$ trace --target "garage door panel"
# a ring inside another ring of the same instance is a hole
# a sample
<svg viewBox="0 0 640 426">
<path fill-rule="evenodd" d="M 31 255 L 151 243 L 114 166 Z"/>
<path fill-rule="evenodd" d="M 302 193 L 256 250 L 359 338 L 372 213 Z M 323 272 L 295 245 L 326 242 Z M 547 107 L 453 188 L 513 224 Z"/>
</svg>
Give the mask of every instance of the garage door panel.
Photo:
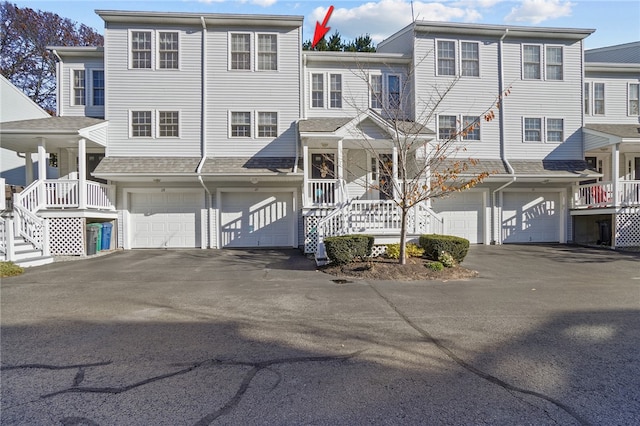
<svg viewBox="0 0 640 426">
<path fill-rule="evenodd" d="M 445 198 L 440 198 L 432 200 L 433 210 L 444 218 L 444 234 L 453 235 L 468 239 L 472 243 L 483 243 L 483 238 L 484 204 L 483 200 L 484 194 L 481 192 L 472 192 L 468 191 L 459 193 Z"/>
<path fill-rule="evenodd" d="M 151 194 L 139 193 L 131 193 L 131 221 L 133 232 L 131 239 L 132 248 L 191 248 L 199 246 L 199 219 L 203 201 L 202 194 L 196 192 L 176 193 L 155 193 Z"/>
<path fill-rule="evenodd" d="M 504 193 L 503 204 L 502 239 L 503 243 L 537 243 L 556 242 L 560 241 L 560 223 L 561 213 L 559 209 L 559 193 L 548 193 L 528 192 L 524 193 L 512 192 Z"/>
<path fill-rule="evenodd" d="M 294 223 L 293 200 L 293 194 L 288 192 L 268 194 L 264 193 L 237 192 L 222 193 L 221 220 L 222 247 L 272 247 L 293 246 L 293 227 Z"/>
</svg>

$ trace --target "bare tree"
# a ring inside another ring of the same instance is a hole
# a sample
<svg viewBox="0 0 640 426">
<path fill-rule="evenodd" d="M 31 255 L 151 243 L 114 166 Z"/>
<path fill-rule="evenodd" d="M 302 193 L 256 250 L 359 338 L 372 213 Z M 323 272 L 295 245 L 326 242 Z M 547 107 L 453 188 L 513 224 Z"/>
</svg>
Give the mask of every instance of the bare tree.
<svg viewBox="0 0 640 426">
<path fill-rule="evenodd" d="M 376 190 L 388 200 L 392 200 L 401 212 L 400 245 L 399 264 L 406 264 L 407 220 L 412 209 L 430 199 L 442 197 L 472 188 L 485 180 L 495 170 L 478 170 L 479 161 L 466 155 L 468 141 L 479 135 L 480 125 L 494 120 L 503 98 L 509 94 L 510 89 L 496 94 L 495 99 L 478 114 L 461 120 L 456 118 L 447 123 L 440 123 L 437 136 L 430 130 L 434 125 L 442 104 L 456 85 L 459 79 L 455 78 L 443 85 L 433 84 L 427 93 L 415 93 L 413 84 L 405 84 L 401 87 L 388 83 L 384 93 L 370 77 L 370 69 L 359 63 L 354 73 L 365 83 L 376 109 L 365 108 L 355 97 L 346 101 L 360 113 L 375 117 L 387 128 L 397 161 L 391 161 L 388 154 L 388 148 L 384 151 L 374 144 L 360 126 L 355 127 L 353 137 L 361 141 L 362 147 L 373 158 L 378 159 L 379 176 L 394 177 L 387 179 L 377 179 L 372 183 L 356 181 Z M 410 66 L 402 79 L 405 83 L 414 81 L 415 71 L 425 58 Z M 355 174 L 353 169 L 345 172 Z"/>
</svg>

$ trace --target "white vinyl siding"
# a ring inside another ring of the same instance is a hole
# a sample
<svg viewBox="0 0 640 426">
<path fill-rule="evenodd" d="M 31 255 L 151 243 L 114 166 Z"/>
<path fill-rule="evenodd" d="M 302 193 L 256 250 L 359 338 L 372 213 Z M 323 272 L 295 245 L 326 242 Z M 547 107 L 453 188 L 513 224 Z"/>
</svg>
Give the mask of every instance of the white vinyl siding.
<svg viewBox="0 0 640 426">
<path fill-rule="evenodd" d="M 82 106 L 86 104 L 86 75 L 85 70 L 73 70 L 73 105 Z"/>
<path fill-rule="evenodd" d="M 131 31 L 131 68 L 138 69 L 150 69 L 152 64 L 151 56 L 152 54 L 152 31 Z"/>
<path fill-rule="evenodd" d="M 590 109 L 590 114 L 585 114 L 585 123 L 634 124 L 638 124 L 638 113 L 636 107 L 638 103 L 636 96 L 637 91 L 636 87 L 640 86 L 640 79 L 638 73 L 628 72 L 622 72 L 617 70 L 590 72 L 587 68 L 587 74 L 585 77 L 585 85 L 589 85 L 591 90 Z M 598 103 L 598 107 L 604 114 L 596 114 L 594 103 L 595 101 L 594 96 L 597 85 L 601 93 L 598 95 L 602 98 Z"/>
<path fill-rule="evenodd" d="M 230 70 L 251 70 L 251 35 L 244 33 L 238 34 L 233 32 L 230 36 L 230 54 L 231 58 L 230 65 Z"/>
<path fill-rule="evenodd" d="M 537 45 L 523 45 L 523 79 L 541 79 L 541 46 Z"/>
<path fill-rule="evenodd" d="M 640 115 L 639 107 L 640 95 L 640 84 L 637 83 L 633 84 L 628 84 L 628 115 L 632 116 L 636 116 Z"/>
<path fill-rule="evenodd" d="M 442 76 L 456 76 L 456 41 L 437 40 L 437 75 Z"/>
<path fill-rule="evenodd" d="M 475 42 L 461 42 L 461 76 L 467 76 L 480 77 L 480 68 L 479 47 L 479 43 Z"/>
<path fill-rule="evenodd" d="M 57 82 L 59 94 L 57 100 L 57 114 L 65 116 L 83 116 L 101 118 L 105 117 L 104 104 L 104 63 L 101 57 L 64 57 L 60 64 Z M 76 82 L 76 71 L 81 71 L 85 74 L 81 81 Z M 125 130 L 128 123 L 125 108 L 124 122 Z M 77 82 L 83 86 L 76 86 Z"/>
<path fill-rule="evenodd" d="M 158 69 L 179 69 L 179 32 L 170 32 L 160 31 L 158 34 Z"/>
<path fill-rule="evenodd" d="M 330 108 L 342 108 L 342 74 L 330 74 L 329 78 L 330 84 L 330 93 L 329 91 L 330 99 Z"/>
<path fill-rule="evenodd" d="M 258 34 L 257 62 L 258 70 L 263 71 L 274 71 L 278 69 L 278 38 L 276 34 Z"/>
</svg>

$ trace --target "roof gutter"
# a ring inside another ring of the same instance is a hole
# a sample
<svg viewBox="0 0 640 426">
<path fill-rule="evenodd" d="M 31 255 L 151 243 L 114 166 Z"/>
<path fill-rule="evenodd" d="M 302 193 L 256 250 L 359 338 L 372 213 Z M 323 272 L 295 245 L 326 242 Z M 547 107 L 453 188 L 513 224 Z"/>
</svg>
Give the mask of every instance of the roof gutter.
<svg viewBox="0 0 640 426">
<path fill-rule="evenodd" d="M 499 128 L 500 134 L 500 152 L 501 158 L 507 168 L 510 175 L 510 180 L 493 191 L 492 196 L 492 222 L 491 226 L 492 232 L 492 237 L 491 244 L 495 245 L 501 243 L 500 239 L 497 235 L 498 226 L 497 225 L 498 220 L 497 194 L 509 186 L 516 182 L 517 178 L 514 170 L 507 157 L 504 117 L 505 117 L 505 104 L 503 95 L 505 91 L 504 82 L 504 51 L 503 42 L 509 32 L 509 28 L 505 28 L 503 34 L 499 40 L 499 83 L 500 101 L 499 116 L 500 124 Z"/>
</svg>

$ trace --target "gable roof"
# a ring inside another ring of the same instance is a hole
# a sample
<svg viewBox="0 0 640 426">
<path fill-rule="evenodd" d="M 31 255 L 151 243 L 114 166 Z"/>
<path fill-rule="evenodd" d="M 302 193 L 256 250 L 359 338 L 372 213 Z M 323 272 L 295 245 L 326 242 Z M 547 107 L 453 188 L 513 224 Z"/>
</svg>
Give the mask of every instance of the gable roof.
<svg viewBox="0 0 640 426">
<path fill-rule="evenodd" d="M 433 131 L 422 124 L 414 121 L 406 120 L 392 120 L 383 118 L 380 114 L 373 110 L 368 110 L 356 117 L 339 117 L 317 118 L 311 118 L 299 120 L 298 125 L 298 129 L 300 133 L 335 133 L 349 126 L 356 127 L 368 120 L 369 120 L 386 132 L 390 133 L 396 130 L 403 133 L 422 136 L 433 135 Z"/>
<path fill-rule="evenodd" d="M 101 124 L 106 123 L 106 120 L 81 116 L 60 116 L 52 117 L 50 116 L 45 118 L 34 119 L 14 121 L 2 123 L 2 133 L 22 133 L 31 132 L 36 133 L 40 132 L 55 133 L 77 133 L 81 130 Z"/>
<path fill-rule="evenodd" d="M 625 139 L 640 139 L 640 124 L 585 124 L 584 129 L 591 130 L 602 133 Z"/>
<path fill-rule="evenodd" d="M 640 41 L 634 42 L 600 48 L 585 50 L 584 56 L 585 58 L 585 62 L 608 63 L 629 64 L 640 64 Z"/>
</svg>

